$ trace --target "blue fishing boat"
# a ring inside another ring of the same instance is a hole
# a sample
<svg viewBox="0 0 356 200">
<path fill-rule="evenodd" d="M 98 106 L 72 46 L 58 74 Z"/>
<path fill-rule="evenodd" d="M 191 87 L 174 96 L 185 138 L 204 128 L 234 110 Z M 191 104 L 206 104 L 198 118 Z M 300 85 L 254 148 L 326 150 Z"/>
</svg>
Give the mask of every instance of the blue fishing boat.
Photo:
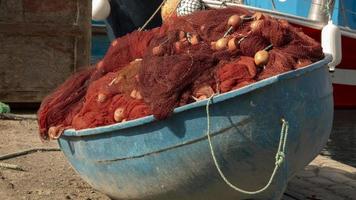
<svg viewBox="0 0 356 200">
<path fill-rule="evenodd" d="M 324 59 L 309 66 L 275 76 L 227 93 L 217 95 L 212 98 L 176 108 L 172 116 L 160 122 L 151 116 L 112 125 L 81 130 L 68 129 L 59 139 L 59 145 L 74 169 L 94 188 L 114 199 L 136 199 L 173 200 L 192 199 L 196 200 L 268 199 L 279 199 L 285 190 L 286 184 L 296 172 L 304 168 L 320 151 L 326 143 L 332 128 L 333 110 L 332 85 L 327 65 L 333 59 L 327 55 Z"/>
</svg>

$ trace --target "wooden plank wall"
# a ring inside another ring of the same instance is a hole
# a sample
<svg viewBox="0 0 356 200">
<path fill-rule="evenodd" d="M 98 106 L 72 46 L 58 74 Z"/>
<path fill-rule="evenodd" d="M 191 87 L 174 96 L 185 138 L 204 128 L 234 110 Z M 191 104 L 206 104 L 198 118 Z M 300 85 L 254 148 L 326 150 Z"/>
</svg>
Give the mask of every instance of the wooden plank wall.
<svg viewBox="0 0 356 200">
<path fill-rule="evenodd" d="M 40 102 L 43 98 L 46 95 L 66 79 L 69 75 L 83 67 L 87 67 L 90 61 L 91 19 L 91 1 L 85 0 L 0 0 L 0 101 L 12 103 L 17 102 Z"/>
</svg>

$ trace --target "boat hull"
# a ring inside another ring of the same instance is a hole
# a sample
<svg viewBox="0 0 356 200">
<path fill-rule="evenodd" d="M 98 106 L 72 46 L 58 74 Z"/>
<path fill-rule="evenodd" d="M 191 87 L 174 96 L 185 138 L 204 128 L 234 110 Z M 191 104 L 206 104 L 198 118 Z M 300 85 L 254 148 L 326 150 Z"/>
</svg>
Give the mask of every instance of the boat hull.
<svg viewBox="0 0 356 200">
<path fill-rule="evenodd" d="M 246 190 L 255 190 L 265 186 L 274 168 L 276 152 L 279 140 L 282 117 L 290 123 L 287 145 L 286 158 L 270 187 L 262 193 L 255 195 L 245 195 L 231 189 L 220 177 L 213 162 L 206 135 L 207 119 L 205 107 L 208 101 L 201 101 L 175 109 L 174 114 L 166 120 L 157 121 L 151 116 L 119 124 L 77 131 L 72 129 L 66 130 L 59 140 L 59 144 L 68 160 L 81 177 L 93 187 L 114 199 L 136 199 L 173 200 L 178 199 L 210 200 L 223 199 L 279 199 L 285 189 L 287 181 L 298 171 L 307 165 L 321 150 L 326 143 L 331 131 L 333 116 L 333 104 L 331 80 L 326 66 L 330 57 L 308 67 L 283 74 L 252 84 L 238 90 L 216 96 L 210 106 L 210 114 L 212 141 L 218 162 L 227 178 L 233 183 Z"/>
</svg>

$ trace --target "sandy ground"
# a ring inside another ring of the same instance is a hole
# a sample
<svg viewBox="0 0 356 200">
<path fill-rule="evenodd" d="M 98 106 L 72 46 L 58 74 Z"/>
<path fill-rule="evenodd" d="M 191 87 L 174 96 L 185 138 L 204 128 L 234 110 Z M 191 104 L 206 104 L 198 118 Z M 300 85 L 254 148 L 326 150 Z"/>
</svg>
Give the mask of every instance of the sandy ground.
<svg viewBox="0 0 356 200">
<path fill-rule="evenodd" d="M 109 200 L 106 196 L 96 191 L 83 181 L 79 177 L 70 166 L 65 159 L 64 155 L 59 152 L 39 152 L 22 156 L 12 159 L 1 161 L 0 162 L 4 162 L 22 167 L 26 171 L 20 171 L 5 169 L 0 169 L 0 199 L 5 200 L 13 200 L 26 199 L 47 200 L 51 199 L 55 200 L 70 199 L 97 200 Z M 0 120 L 0 155 L 6 154 L 35 147 L 58 147 L 57 142 L 50 142 L 42 143 L 37 134 L 37 124 L 33 121 L 6 121 Z"/>
<path fill-rule="evenodd" d="M 92 188 L 77 175 L 66 160 L 63 154 L 59 150 L 54 152 L 39 152 L 1 161 L 10 164 L 14 164 L 21 167 L 26 171 L 20 171 L 0 168 L 0 200 L 17 200 L 21 199 L 36 200 L 46 200 L 50 199 L 57 200 L 67 199 L 92 200 L 109 200 L 109 198 Z M 284 198 L 282 199 L 308 199 L 331 200 L 356 199 L 356 169 L 320 156 L 301 172 L 290 182 Z M 36 121 L 10 121 L 0 120 L 0 156 L 11 153 L 36 147 L 50 147 L 54 148 L 59 147 L 55 141 L 42 143 L 37 134 L 38 129 Z"/>
</svg>

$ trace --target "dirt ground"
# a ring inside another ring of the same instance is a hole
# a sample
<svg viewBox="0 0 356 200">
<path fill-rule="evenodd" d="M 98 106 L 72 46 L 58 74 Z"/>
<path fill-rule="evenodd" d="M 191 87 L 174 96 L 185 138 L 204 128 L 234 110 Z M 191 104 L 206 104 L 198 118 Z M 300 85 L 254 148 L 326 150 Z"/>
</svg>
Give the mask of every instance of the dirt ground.
<svg viewBox="0 0 356 200">
<path fill-rule="evenodd" d="M 59 151 L 53 152 L 39 152 L 30 154 L 7 160 L 1 161 L 10 164 L 14 164 L 21 167 L 26 171 L 20 171 L 0 168 L 0 200 L 18 200 L 22 199 L 29 200 L 47 200 L 51 199 L 56 200 L 74 199 L 93 200 L 110 200 L 106 196 L 94 190 L 77 175 L 66 160 L 63 154 Z M 36 147 L 58 147 L 57 142 L 50 142 L 42 143 L 37 134 L 38 129 L 36 121 L 10 121 L 0 120 L 0 155 L 11 153 Z"/>
<path fill-rule="evenodd" d="M 14 164 L 24 169 L 23 171 L 0 168 L 0 200 L 19 200 L 23 199 L 28 200 L 66 200 L 70 199 L 81 200 L 109 200 L 109 198 L 92 188 L 77 175 L 66 160 L 61 151 L 53 151 L 51 152 L 38 152 L 10 159 L 0 161 L 0 163 Z M 303 199 L 338 200 L 353 199 L 356 195 L 356 168 L 344 165 L 325 157 L 319 156 L 303 171 L 298 174 L 289 184 L 287 190 L 283 199 L 292 199 L 299 200 Z M 16 121 L 0 120 L 0 156 L 11 153 L 37 147 L 59 148 L 55 141 L 43 143 L 39 138 L 37 133 L 38 129 L 36 121 L 32 120 L 22 121 Z"/>
</svg>

